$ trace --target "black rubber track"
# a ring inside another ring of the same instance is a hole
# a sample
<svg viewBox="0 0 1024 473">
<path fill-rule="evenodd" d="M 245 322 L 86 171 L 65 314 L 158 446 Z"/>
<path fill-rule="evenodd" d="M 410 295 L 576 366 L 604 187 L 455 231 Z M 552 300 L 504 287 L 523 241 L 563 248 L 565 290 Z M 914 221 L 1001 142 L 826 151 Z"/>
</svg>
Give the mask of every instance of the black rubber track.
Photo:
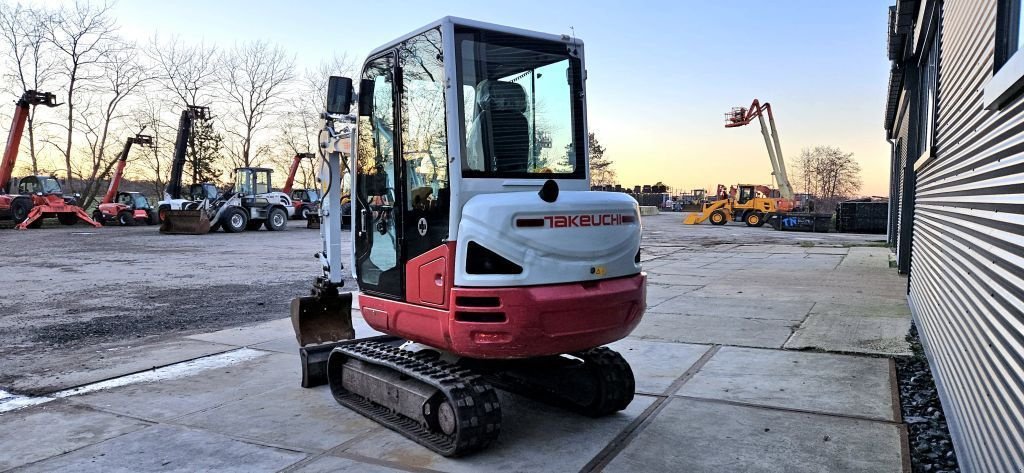
<svg viewBox="0 0 1024 473">
<path fill-rule="evenodd" d="M 328 361 L 328 381 L 333 395 L 338 402 L 442 455 L 451 457 L 464 455 L 484 448 L 497 438 L 500 432 L 501 416 L 499 401 L 494 388 L 481 377 L 470 370 L 441 361 L 431 360 L 391 345 L 373 341 L 364 341 L 341 346 L 333 350 Z M 348 392 L 341 385 L 341 372 L 348 357 L 380 366 L 386 367 L 437 388 L 455 410 L 457 427 L 451 436 L 432 430 L 419 420 L 406 417 L 356 394 Z"/>
</svg>

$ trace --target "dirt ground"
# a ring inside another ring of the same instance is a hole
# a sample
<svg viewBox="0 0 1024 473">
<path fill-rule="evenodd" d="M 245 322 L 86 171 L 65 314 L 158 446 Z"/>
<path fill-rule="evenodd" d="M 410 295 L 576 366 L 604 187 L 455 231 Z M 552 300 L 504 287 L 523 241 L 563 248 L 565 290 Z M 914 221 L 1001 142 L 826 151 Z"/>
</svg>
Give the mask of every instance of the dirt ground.
<svg viewBox="0 0 1024 473">
<path fill-rule="evenodd" d="M 90 228 L 82 224 L 70 227 L 50 226 L 36 230 L 16 231 L 7 226 L 0 228 L 0 241 L 7 250 L 0 256 L 1 280 L 6 296 L 0 300 L 0 385 L 6 385 L 15 377 L 45 369 L 55 352 L 71 357 L 150 343 L 181 335 L 244 325 L 287 316 L 290 299 L 306 294 L 319 266 L 313 254 L 320 249 L 319 231 L 306 229 L 303 221 L 292 221 L 285 232 L 256 231 L 239 234 L 212 233 L 204 236 L 161 235 L 156 226 Z"/>
<path fill-rule="evenodd" d="M 320 249 L 319 232 L 304 228 L 304 222 L 292 221 L 287 231 L 275 233 L 263 230 L 238 234 L 212 233 L 204 236 L 160 235 L 155 226 L 93 228 L 82 225 L 67 227 L 52 224 L 38 230 L 16 231 L 5 225 L 0 228 L 0 243 L 8 250 L 0 254 L 0 279 L 5 295 L 0 301 L 0 386 L 11 386 L 12 382 L 26 375 L 37 376 L 71 360 L 105 358 L 105 354 L 156 343 L 184 335 L 246 325 L 287 316 L 290 299 L 306 294 L 320 268 L 313 254 Z M 779 232 L 768 227 L 750 228 L 735 223 L 723 227 L 681 225 L 683 214 L 670 213 L 644 218 L 644 260 L 687 248 L 745 244 L 864 245 L 880 244 L 885 236 Z"/>
</svg>

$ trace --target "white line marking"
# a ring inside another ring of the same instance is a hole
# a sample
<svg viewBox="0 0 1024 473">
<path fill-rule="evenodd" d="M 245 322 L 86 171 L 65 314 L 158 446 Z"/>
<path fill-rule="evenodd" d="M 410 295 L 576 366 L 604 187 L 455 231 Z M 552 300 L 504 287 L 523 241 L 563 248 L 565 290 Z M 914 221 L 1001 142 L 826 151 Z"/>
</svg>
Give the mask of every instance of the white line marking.
<svg viewBox="0 0 1024 473">
<path fill-rule="evenodd" d="M 147 371 L 131 374 L 53 393 L 48 396 L 25 396 L 13 394 L 0 390 L 0 413 L 7 412 L 35 405 L 46 403 L 54 400 L 133 384 L 153 382 L 182 378 L 206 371 L 225 367 L 262 357 L 271 354 L 265 351 L 243 348 L 166 366 Z"/>
</svg>

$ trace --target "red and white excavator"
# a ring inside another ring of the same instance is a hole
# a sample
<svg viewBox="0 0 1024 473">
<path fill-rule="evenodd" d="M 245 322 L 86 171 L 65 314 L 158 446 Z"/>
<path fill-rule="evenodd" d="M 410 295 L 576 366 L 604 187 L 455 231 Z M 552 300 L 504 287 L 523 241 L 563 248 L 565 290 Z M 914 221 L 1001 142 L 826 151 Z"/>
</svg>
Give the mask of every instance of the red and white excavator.
<svg viewBox="0 0 1024 473">
<path fill-rule="evenodd" d="M 575 38 L 446 17 L 371 52 L 360 76 L 357 113 L 349 116 L 354 95 L 350 78 L 330 78 L 324 138 L 326 195 L 321 204 L 322 269 L 311 294 L 292 301 L 292 320 L 300 346 L 304 387 L 327 383 L 338 402 L 442 455 L 457 456 L 484 448 L 499 436 L 502 409 L 495 388 L 516 392 L 590 416 L 604 416 L 626 408 L 634 397 L 634 376 L 624 357 L 604 345 L 626 337 L 639 323 L 645 310 L 646 278 L 640 266 L 641 227 L 638 203 L 626 194 L 590 191 L 583 42 Z M 343 292 L 341 189 L 343 153 L 349 155 L 352 174 L 353 272 L 363 319 L 385 336 L 354 340 L 351 312 L 353 292 Z"/>
<path fill-rule="evenodd" d="M 56 217 L 62 225 L 73 225 L 80 220 L 96 227 L 101 225 L 93 220 L 77 205 L 77 198 L 69 196 L 65 197 L 58 180 L 51 176 L 40 175 L 24 177 L 20 179 L 12 178 L 24 129 L 31 107 L 41 105 L 52 107 L 58 106 L 55 95 L 48 93 L 31 90 L 25 92 L 17 101 L 6 146 L 0 166 L 0 218 L 17 221 L 16 229 L 37 228 L 41 226 L 43 218 Z"/>
<path fill-rule="evenodd" d="M 159 223 L 159 217 L 145 195 L 138 192 L 120 192 L 119 188 L 129 153 L 133 144 L 145 147 L 153 147 L 153 138 L 148 135 L 137 134 L 133 137 L 129 137 L 126 142 L 117 162 L 114 174 L 103 198 L 93 213 L 93 220 L 102 224 L 112 221 L 122 226 L 129 226 L 139 222 L 150 225 Z"/>
</svg>

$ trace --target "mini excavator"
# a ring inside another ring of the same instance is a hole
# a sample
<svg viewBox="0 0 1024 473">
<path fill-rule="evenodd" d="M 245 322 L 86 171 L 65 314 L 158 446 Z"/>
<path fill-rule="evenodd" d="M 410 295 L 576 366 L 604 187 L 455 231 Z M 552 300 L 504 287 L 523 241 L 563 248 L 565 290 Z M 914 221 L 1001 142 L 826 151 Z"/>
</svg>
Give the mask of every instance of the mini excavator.
<svg viewBox="0 0 1024 473">
<path fill-rule="evenodd" d="M 638 203 L 626 194 L 589 191 L 584 48 L 578 39 L 447 17 L 373 51 L 362 68 L 357 96 L 351 78 L 330 77 L 321 147 L 326 170 L 320 261 L 324 272 L 315 281 L 311 295 L 292 300 L 291 315 L 299 345 L 305 388 L 327 383 L 336 401 L 442 455 L 454 457 L 483 449 L 498 437 L 502 422 L 497 387 L 590 416 L 609 415 L 626 408 L 634 398 L 635 378 L 624 357 L 603 345 L 625 338 L 638 324 L 646 308 L 646 276 L 640 265 L 641 224 Z M 340 201 L 343 157 L 347 155 L 352 175 L 353 270 L 362 318 L 383 336 L 355 339 L 351 316 L 353 292 L 343 291 Z"/>
</svg>

